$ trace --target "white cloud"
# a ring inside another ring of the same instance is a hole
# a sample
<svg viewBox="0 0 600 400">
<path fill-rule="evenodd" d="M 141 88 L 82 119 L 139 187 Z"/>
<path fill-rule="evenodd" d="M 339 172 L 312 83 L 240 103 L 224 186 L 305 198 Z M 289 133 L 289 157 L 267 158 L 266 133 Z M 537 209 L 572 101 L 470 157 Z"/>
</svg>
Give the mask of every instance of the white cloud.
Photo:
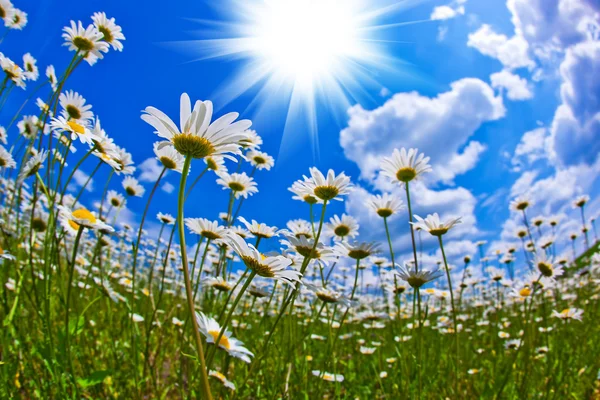
<svg viewBox="0 0 600 400">
<path fill-rule="evenodd" d="M 498 34 L 492 29 L 490 25 L 484 24 L 478 30 L 473 33 L 469 34 L 467 45 L 476 49 L 483 54 L 499 60 L 506 68 L 512 69 L 524 67 L 532 68 L 535 64 L 530 58 L 528 54 L 529 45 L 521 36 L 515 35 L 510 38 L 503 34 Z"/>
<path fill-rule="evenodd" d="M 155 182 L 158 178 L 163 168 L 163 167 L 159 165 L 158 161 L 154 158 L 148 158 L 139 165 L 139 169 L 141 172 L 138 178 L 139 181 L 146 182 Z"/>
<path fill-rule="evenodd" d="M 431 14 L 430 19 L 433 20 L 445 20 L 454 18 L 460 15 L 464 15 L 465 10 L 463 6 L 453 7 L 446 5 L 435 7 Z"/>
<path fill-rule="evenodd" d="M 511 162 L 517 172 L 523 166 L 529 166 L 538 160 L 542 159 L 549 158 L 551 150 L 550 131 L 544 127 L 540 127 L 524 133 L 519 143 L 516 148 L 513 156 Z"/>
<path fill-rule="evenodd" d="M 166 182 L 162 185 L 161 189 L 165 192 L 169 194 L 173 192 L 175 188 L 171 183 L 167 182 Z"/>
<path fill-rule="evenodd" d="M 560 71 L 563 81 L 561 88 L 561 94 L 562 104 L 557 108 L 551 128 L 553 147 L 559 162 L 567 165 L 571 165 L 583 162 L 591 164 L 597 159 L 600 152 L 600 41 L 580 43 L 568 49 L 563 62 L 560 67 Z"/>
<path fill-rule="evenodd" d="M 395 147 L 416 147 L 430 157 L 435 172 L 429 176 L 431 180 L 451 181 L 457 174 L 463 173 L 475 165 L 477 157 L 483 149 L 482 144 L 469 144 L 469 138 L 484 122 L 499 119 L 504 115 L 505 111 L 501 96 L 495 97 L 492 88 L 483 81 L 473 78 L 465 78 L 451 84 L 451 89 L 433 98 L 423 96 L 416 92 L 397 93 L 382 106 L 373 110 L 365 110 L 359 105 L 353 106 L 348 112 L 350 117 L 347 128 L 343 129 L 340 135 L 340 143 L 347 158 L 357 163 L 363 178 L 373 179 L 382 157 L 388 156 Z"/>
<path fill-rule="evenodd" d="M 532 171 L 527 171 L 522 174 L 514 183 L 511 188 L 510 193 L 511 197 L 515 197 L 523 194 L 528 192 L 533 182 L 538 176 L 538 172 L 534 170 L 530 170 Z"/>
<path fill-rule="evenodd" d="M 73 177 L 73 183 L 78 187 L 84 187 L 82 186 L 86 184 L 86 182 L 90 176 L 84 172 L 80 169 L 78 169 L 74 172 Z M 94 187 L 94 182 L 93 177 L 87 184 L 85 190 L 89 192 L 93 191 Z"/>
<path fill-rule="evenodd" d="M 502 70 L 501 72 L 495 73 L 490 76 L 491 82 L 491 86 L 494 88 L 501 88 L 506 90 L 507 97 L 512 100 L 525 100 L 530 99 L 534 96 L 526 79 L 520 77 L 507 70 Z"/>
</svg>

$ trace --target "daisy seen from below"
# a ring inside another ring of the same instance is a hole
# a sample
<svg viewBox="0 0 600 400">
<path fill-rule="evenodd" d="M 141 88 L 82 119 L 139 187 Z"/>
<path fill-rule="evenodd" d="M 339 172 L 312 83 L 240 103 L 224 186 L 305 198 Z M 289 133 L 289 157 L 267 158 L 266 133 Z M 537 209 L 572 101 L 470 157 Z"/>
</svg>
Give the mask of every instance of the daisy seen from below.
<svg viewBox="0 0 600 400">
<path fill-rule="evenodd" d="M 9 0 L 0 0 L 0 18 L 4 21 L 5 25 L 6 26 L 10 25 L 13 21 L 15 13 L 15 9 L 11 1 Z"/>
<path fill-rule="evenodd" d="M 397 266 L 397 269 L 394 270 L 394 273 L 409 284 L 412 288 L 419 288 L 425 284 L 434 280 L 442 276 L 443 272 L 437 267 L 430 269 L 420 266 L 418 273 L 413 263 L 405 263 L 401 266 Z"/>
<path fill-rule="evenodd" d="M 330 219 L 329 223 L 327 223 L 325 227 L 327 236 L 334 237 L 337 239 L 342 240 L 345 238 L 353 238 L 358 235 L 359 224 L 354 218 L 348 215 L 343 214 L 341 218 L 339 216 L 335 215 Z"/>
<path fill-rule="evenodd" d="M 36 66 L 37 60 L 29 53 L 23 54 L 23 68 L 24 72 L 23 73 L 27 80 L 36 81 L 39 77 L 39 71 L 37 65 Z"/>
<path fill-rule="evenodd" d="M 259 170 L 270 170 L 274 165 L 274 158 L 266 153 L 265 152 L 250 150 L 245 156 L 245 157 L 253 167 Z"/>
<path fill-rule="evenodd" d="M 15 85 L 24 89 L 26 86 L 25 81 L 26 77 L 25 77 L 23 69 L 7 57 L 0 53 L 0 66 L 6 75 L 6 79 L 10 79 Z"/>
<path fill-rule="evenodd" d="M 145 191 L 144 187 L 140 184 L 138 180 L 130 176 L 126 176 L 122 182 L 122 186 L 128 196 L 143 197 Z"/>
<path fill-rule="evenodd" d="M 340 242 L 336 244 L 335 248 L 338 254 L 349 257 L 356 260 L 361 260 L 366 258 L 378 252 L 378 244 L 374 243 L 367 242 L 353 243 L 344 242 Z"/>
<path fill-rule="evenodd" d="M 95 137 L 91 131 L 84 125 L 78 122 L 78 120 L 69 120 L 62 116 L 57 117 L 59 118 L 52 118 L 50 123 L 50 127 L 53 131 L 58 132 L 63 132 L 68 134 L 71 140 L 79 139 L 83 144 L 93 145 L 95 141 Z"/>
<path fill-rule="evenodd" d="M 236 198 L 242 197 L 246 198 L 258 192 L 258 189 L 255 181 L 244 172 L 242 173 L 234 173 L 230 174 L 226 172 L 217 172 L 217 184 L 223 186 L 223 190 L 230 189 Z"/>
<path fill-rule="evenodd" d="M 252 121 L 246 120 L 235 121 L 239 114 L 235 112 L 228 113 L 211 123 L 213 111 L 212 101 L 196 101 L 192 111 L 190 97 L 184 92 L 180 99 L 180 124 L 179 128 L 166 114 L 154 107 L 146 107 L 141 118 L 156 129 L 155 133 L 166 141 L 159 144 L 159 146 L 171 145 L 183 156 L 200 159 L 212 155 L 221 155 L 235 161 L 231 154 L 241 154 L 240 147 L 240 141 L 246 137 L 245 130 L 250 127 Z"/>
<path fill-rule="evenodd" d="M 332 169 L 328 170 L 327 176 L 325 176 L 315 167 L 311 167 L 310 170 L 311 178 L 305 178 L 304 183 L 313 195 L 323 201 L 338 200 L 342 199 L 338 196 L 347 195 L 350 191 L 351 187 L 350 178 L 343 173 L 336 175 Z"/>
<path fill-rule="evenodd" d="M 58 206 L 60 222 L 63 227 L 68 233 L 73 235 L 77 233 L 80 228 L 85 228 L 102 231 L 111 232 L 115 230 L 95 216 L 97 215 L 82 207 L 75 210 L 63 205 Z"/>
<path fill-rule="evenodd" d="M 366 204 L 368 206 L 377 213 L 377 215 L 383 218 L 387 218 L 392 216 L 396 214 L 405 207 L 403 201 L 395 197 L 388 193 L 384 193 L 383 195 L 372 195 L 367 199 Z"/>
<path fill-rule="evenodd" d="M 115 18 L 107 18 L 105 12 L 97 12 L 92 15 L 92 20 L 95 27 L 99 32 L 103 35 L 102 40 L 112 46 L 114 50 L 123 51 L 123 46 L 120 40 L 125 40 L 125 37 L 122 32 L 122 28 L 115 23 Z"/>
<path fill-rule="evenodd" d="M 232 333 L 226 329 L 219 340 L 218 347 L 224 350 L 233 357 L 240 359 L 246 363 L 250 363 L 250 357 L 254 357 L 253 353 L 244 347 L 242 342 L 232 337 Z M 205 336 L 207 343 L 215 344 L 215 342 L 219 336 L 221 328 L 217 321 L 215 319 L 208 317 L 201 312 L 196 312 L 195 315 L 199 331 Z"/>
<path fill-rule="evenodd" d="M 0 169 L 3 168 L 14 168 L 16 167 L 16 163 L 12 156 L 4 147 L 0 145 Z"/>
<path fill-rule="evenodd" d="M 392 179 L 393 182 L 406 183 L 419 178 L 423 173 L 431 171 L 431 167 L 428 163 L 430 159 L 423 154 L 418 152 L 418 149 L 410 149 L 407 151 L 404 147 L 401 150 L 395 149 L 390 157 L 387 157 L 383 159 L 380 166 L 382 174 Z"/>
<path fill-rule="evenodd" d="M 525 196 L 519 196 L 510 202 L 510 209 L 514 210 L 515 211 L 524 211 L 534 203 L 527 197 Z"/>
<path fill-rule="evenodd" d="M 65 120 L 74 120 L 79 123 L 86 125 L 93 120 L 92 105 L 86 103 L 85 98 L 78 93 L 71 90 L 60 94 L 59 101 L 61 108 L 61 114 Z"/>
<path fill-rule="evenodd" d="M 451 218 L 445 222 L 441 222 L 438 214 L 434 213 L 429 215 L 424 219 L 417 215 L 414 215 L 414 218 L 418 221 L 412 223 L 417 229 L 419 228 L 430 233 L 431 235 L 436 236 L 441 236 L 447 233 L 452 227 L 461 222 L 461 217 L 457 218 Z"/>
<path fill-rule="evenodd" d="M 5 25 L 7 26 L 7 27 L 11 29 L 22 30 L 26 25 L 28 21 L 27 15 L 28 14 L 23 11 L 15 8 L 14 10 L 14 14 L 11 21 Z"/>
<path fill-rule="evenodd" d="M 207 219 L 203 218 L 185 218 L 185 224 L 191 232 L 201 236 L 212 241 L 223 239 L 226 235 L 228 229 L 223 226 L 219 225 L 218 221 L 211 221 Z"/>
<path fill-rule="evenodd" d="M 171 146 L 160 146 L 159 142 L 153 144 L 153 148 L 155 157 L 162 165 L 165 169 L 171 170 L 182 173 L 184 162 L 185 161 L 184 157 Z"/>
<path fill-rule="evenodd" d="M 533 262 L 534 266 L 544 277 L 549 278 L 554 278 L 560 276 L 564 273 L 563 267 L 560 265 L 556 265 L 552 256 L 548 256 L 545 252 L 538 252 L 535 256 Z"/>
<path fill-rule="evenodd" d="M 291 269 L 287 269 L 293 262 L 289 259 L 281 255 L 273 256 L 266 256 L 262 254 L 252 245 L 245 242 L 243 238 L 236 234 L 229 234 L 227 237 L 227 242 L 243 261 L 248 268 L 260 276 L 270 278 L 295 286 L 294 282 L 300 282 L 301 272 Z"/>
<path fill-rule="evenodd" d="M 251 220 L 251 222 L 247 221 L 244 217 L 240 216 L 238 220 L 243 223 L 248 230 L 254 235 L 261 238 L 270 238 L 274 236 L 278 236 L 277 227 L 273 226 L 269 226 L 263 223 L 259 223 L 255 220 Z"/>
<path fill-rule="evenodd" d="M 27 178 L 31 176 L 36 174 L 40 169 L 44 168 L 44 163 L 49 153 L 45 150 L 43 150 L 29 158 L 29 159 L 21 171 L 17 179 L 17 183 L 21 183 Z"/>
<path fill-rule="evenodd" d="M 97 60 L 103 58 L 103 53 L 107 53 L 109 49 L 109 44 L 103 40 L 103 34 L 97 30 L 95 26 L 91 24 L 85 29 L 81 21 L 76 22 L 72 20 L 70 22 L 70 26 L 64 27 L 62 36 L 65 41 L 64 46 L 67 46 L 70 51 L 75 51 L 83 57 L 92 66 Z"/>
<path fill-rule="evenodd" d="M 236 390 L 234 383 L 228 380 L 225 375 L 224 375 L 220 372 L 214 370 L 210 370 L 209 372 L 209 376 L 214 378 L 218 380 L 227 388 L 232 390 Z"/>
</svg>

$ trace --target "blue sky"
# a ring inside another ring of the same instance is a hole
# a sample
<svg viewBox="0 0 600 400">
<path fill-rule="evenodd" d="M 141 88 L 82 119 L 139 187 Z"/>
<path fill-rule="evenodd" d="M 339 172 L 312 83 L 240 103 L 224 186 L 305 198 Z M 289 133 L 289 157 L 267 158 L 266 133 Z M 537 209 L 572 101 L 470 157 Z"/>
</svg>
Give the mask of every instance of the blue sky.
<svg viewBox="0 0 600 400">
<path fill-rule="evenodd" d="M 537 202 L 529 216 L 560 214 L 565 220 L 576 215 L 569 204 L 577 194 L 590 194 L 589 217 L 599 211 L 598 186 L 600 129 L 597 122 L 600 115 L 600 46 L 593 26 L 599 26 L 599 6 L 591 0 L 512 0 L 504 1 L 407 1 L 410 7 L 383 15 L 378 23 L 424 21 L 388 29 L 381 33 L 391 41 L 384 46 L 387 54 L 397 60 L 394 71 L 372 70 L 379 85 L 370 88 L 349 111 L 318 113 L 319 157 L 314 158 L 306 136 L 294 141 L 293 152 L 278 157 L 286 118 L 282 110 L 257 116 L 249 105 L 257 91 L 251 90 L 228 105 L 214 104 L 221 112 L 237 111 L 254 122 L 253 128 L 265 139 L 262 149 L 277 158 L 274 170 L 255 174 L 260 192 L 243 204 L 242 215 L 281 227 L 291 218 L 307 218 L 307 207 L 291 199 L 287 188 L 314 164 L 322 170 L 346 171 L 358 186 L 345 202 L 331 207 L 329 214 L 347 212 L 358 218 L 364 240 L 382 240 L 382 224 L 361 205 L 367 192 L 400 191 L 376 176 L 374 160 L 391 154 L 393 147 L 417 147 L 431 157 L 435 171 L 416 188 L 414 212 L 421 215 L 437 211 L 445 216 L 462 216 L 465 222 L 448 237 L 450 252 L 455 259 L 475 252 L 474 242 L 483 239 L 490 241 L 490 251 L 515 241 L 512 234 L 520 219 L 508 211 L 508 203 L 515 195 L 527 194 Z M 190 42 L 182 46 L 181 41 L 204 39 L 208 21 L 219 21 L 227 17 L 203 1 L 158 2 L 86 1 L 13 1 L 28 13 L 29 23 L 23 31 L 10 32 L 1 45 L 1 51 L 16 61 L 28 50 L 37 60 L 42 72 L 49 63 L 62 72 L 72 55 L 62 46 L 61 30 L 72 19 L 88 23 L 94 11 L 104 11 L 121 26 L 126 37 L 123 53 L 112 51 L 92 67 L 82 64 L 65 86 L 82 94 L 93 107 L 107 133 L 132 153 L 138 167 L 136 177 L 151 165 L 153 136 L 151 128 L 140 119 L 140 110 L 152 104 L 177 120 L 180 94 L 185 91 L 194 99 L 213 99 L 243 65 L 243 60 L 230 58 L 195 61 L 201 52 Z M 226 209 L 228 194 L 215 185 L 213 175 L 205 177 L 188 203 L 186 215 L 213 218 Z M 0 115 L 0 122 L 5 125 L 31 91 L 16 89 Z M 408 252 L 406 214 L 392 222 L 397 252 Z M 172 194 L 160 190 L 150 212 L 176 212 L 176 190 Z M 121 216 L 135 224 L 146 199 L 129 199 L 127 211 Z M 83 200 L 91 203 L 100 196 L 107 171 L 94 177 L 94 188 Z M 425 248 L 433 261 L 437 258 L 435 242 L 426 239 Z M 571 3 L 571 13 L 557 12 L 559 3 Z M 177 187 L 180 177 L 170 173 L 165 181 Z M 566 233 L 580 228 L 571 221 L 562 228 Z M 82 170 L 89 173 L 96 163 L 86 161 Z M 191 169 L 199 173 L 204 164 L 195 161 Z M 33 100 L 24 113 L 37 113 Z M 120 178 L 113 179 L 111 187 L 120 188 Z M 149 191 L 153 182 L 143 182 Z M 45 100 L 47 87 L 39 95 Z"/>
</svg>

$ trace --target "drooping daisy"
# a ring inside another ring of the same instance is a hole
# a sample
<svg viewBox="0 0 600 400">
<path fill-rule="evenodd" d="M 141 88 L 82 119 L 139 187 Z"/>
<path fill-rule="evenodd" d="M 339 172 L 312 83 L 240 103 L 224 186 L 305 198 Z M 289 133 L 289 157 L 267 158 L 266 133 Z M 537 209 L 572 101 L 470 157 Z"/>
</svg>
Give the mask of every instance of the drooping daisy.
<svg viewBox="0 0 600 400">
<path fill-rule="evenodd" d="M 242 342 L 232 337 L 232 333 L 226 329 L 219 340 L 218 347 L 224 350 L 233 357 L 238 358 L 247 363 L 250 363 L 250 357 L 254 357 L 253 353 L 244 347 Z M 220 326 L 216 320 L 207 316 L 200 312 L 196 312 L 195 315 L 199 330 L 206 338 L 207 343 L 215 344 L 221 330 Z"/>
<path fill-rule="evenodd" d="M 125 39 L 120 26 L 115 23 L 115 18 L 107 19 L 105 12 L 97 12 L 92 15 L 92 20 L 94 25 L 99 32 L 103 35 L 102 40 L 107 43 L 111 45 L 115 50 L 122 51 L 123 49 L 123 45 L 120 41 Z"/>
<path fill-rule="evenodd" d="M 235 284 L 227 281 L 221 277 L 208 277 L 202 281 L 202 285 L 206 287 L 211 287 L 217 290 L 222 292 L 226 292 L 230 291 L 234 288 Z"/>
<path fill-rule="evenodd" d="M 406 183 L 419 178 L 423 173 L 431 171 L 431 167 L 428 163 L 430 158 L 425 156 L 423 153 L 419 153 L 417 149 L 412 148 L 407 151 L 404 147 L 401 150 L 395 149 L 390 157 L 387 157 L 383 159 L 380 166 L 382 174 L 391 178 L 393 182 Z"/>
<path fill-rule="evenodd" d="M 247 267 L 261 276 L 274 279 L 294 286 L 294 281 L 300 282 L 301 273 L 295 270 L 286 268 L 293 262 L 289 259 L 282 256 L 264 256 L 252 245 L 245 242 L 241 237 L 236 234 L 231 234 L 227 236 L 227 242 L 242 260 Z"/>
<path fill-rule="evenodd" d="M 156 158 L 165 168 L 176 171 L 180 173 L 182 172 L 184 161 L 184 157 L 171 146 L 160 146 L 160 143 L 156 142 L 153 147 Z"/>
<path fill-rule="evenodd" d="M 227 231 L 226 227 L 222 226 L 216 221 L 211 221 L 207 219 L 203 218 L 185 218 L 185 224 L 191 232 L 201 236 L 212 241 L 223 239 L 226 235 Z"/>
<path fill-rule="evenodd" d="M 305 185 L 310 189 L 314 196 L 324 201 L 337 200 L 341 200 L 340 196 L 348 194 L 351 188 L 350 178 L 343 173 L 343 172 L 336 176 L 334 171 L 331 168 L 328 172 L 326 177 L 315 167 L 311 167 L 310 170 L 311 178 L 305 178 Z"/>
<path fill-rule="evenodd" d="M 324 380 L 326 381 L 333 382 L 343 382 L 345 377 L 341 374 L 335 374 L 323 371 L 315 370 L 313 370 L 312 373 L 314 376 L 319 377 Z"/>
<path fill-rule="evenodd" d="M 64 27 L 62 36 L 65 41 L 63 45 L 68 47 L 70 51 L 75 51 L 84 57 L 88 64 L 93 65 L 97 60 L 103 58 L 103 53 L 107 53 L 109 49 L 109 44 L 103 40 L 103 34 L 97 30 L 95 26 L 91 24 L 86 28 L 84 29 L 81 21 L 75 23 L 72 19 L 70 22 L 70 27 Z"/>
<path fill-rule="evenodd" d="M 441 222 L 438 214 L 434 213 L 433 215 L 430 214 L 424 219 L 417 215 L 413 215 L 417 221 L 412 223 L 415 228 L 420 228 L 434 236 L 441 236 L 448 232 L 453 226 L 461 222 L 461 217 L 457 218 L 452 218 L 445 222 Z"/>
<path fill-rule="evenodd" d="M 430 270 L 422 267 L 420 267 L 418 273 L 413 263 L 406 263 L 401 266 L 397 266 L 397 269 L 394 270 L 394 273 L 399 276 L 402 280 L 406 281 L 411 287 L 415 288 L 419 288 L 425 284 L 438 278 L 443 275 L 443 271 L 440 271 L 438 267 L 435 267 Z"/>
<path fill-rule="evenodd" d="M 367 199 L 366 204 L 368 206 L 377 213 L 378 216 L 385 218 L 392 216 L 405 207 L 403 203 L 399 198 L 395 197 L 388 193 L 384 193 L 383 195 L 372 195 Z"/>
<path fill-rule="evenodd" d="M 145 190 L 143 186 L 138 182 L 138 180 L 131 176 L 127 176 L 122 180 L 122 185 L 125 191 L 128 196 L 143 197 Z"/>
<path fill-rule="evenodd" d="M 232 390 L 236 390 L 234 383 L 230 381 L 221 373 L 217 371 L 211 370 L 209 372 L 209 376 L 213 377 L 220 381 L 225 387 L 230 389 Z"/>
<path fill-rule="evenodd" d="M 81 227 L 95 230 L 111 232 L 115 230 L 114 229 L 99 219 L 90 211 L 82 207 L 73 211 L 68 207 L 60 204 L 58 207 L 61 224 L 65 230 L 70 234 L 76 234 Z"/>
<path fill-rule="evenodd" d="M 251 220 L 249 223 L 244 217 L 240 216 L 238 220 L 243 223 L 250 232 L 254 235 L 261 238 L 270 238 L 274 236 L 278 236 L 277 227 L 273 226 L 269 226 L 263 223 L 259 223 L 255 220 Z"/>
<path fill-rule="evenodd" d="M 247 153 L 245 157 L 250 163 L 254 167 L 259 170 L 264 169 L 268 171 L 274 166 L 274 158 L 266 153 L 252 150 Z"/>
<path fill-rule="evenodd" d="M 67 120 L 74 120 L 83 122 L 86 125 L 93 120 L 93 113 L 91 110 L 92 106 L 90 104 L 86 104 L 85 98 L 78 93 L 71 90 L 59 95 L 59 101 L 61 108 L 61 115 Z"/>
<path fill-rule="evenodd" d="M 0 66 L 5 73 L 7 78 L 11 80 L 15 85 L 24 89 L 26 86 L 25 81 L 25 77 L 24 72 L 21 67 L 16 64 L 12 60 L 0 53 Z"/>
<path fill-rule="evenodd" d="M 25 179 L 31 176 L 36 174 L 38 171 L 44 167 L 44 163 L 49 153 L 45 150 L 43 150 L 33 156 L 28 160 L 18 176 L 17 181 L 18 183 L 22 183 Z"/>
<path fill-rule="evenodd" d="M 574 319 L 580 321 L 582 321 L 582 317 L 584 310 L 577 308 L 567 308 L 560 312 L 560 313 L 555 310 L 553 310 L 552 315 L 552 317 L 558 318 L 564 320 L 569 320 Z"/>
<path fill-rule="evenodd" d="M 224 190 L 229 189 L 234 193 L 235 198 L 243 197 L 246 198 L 258 192 L 258 189 L 255 181 L 244 172 L 242 173 L 234 173 L 230 174 L 223 171 L 217 173 L 218 178 L 216 183 L 222 186 Z"/>
<path fill-rule="evenodd" d="M 207 169 L 217 172 L 227 172 L 227 169 L 225 165 L 225 161 L 223 157 L 222 156 L 218 156 L 214 155 L 216 156 L 208 156 L 204 158 L 204 160 Z"/>
<path fill-rule="evenodd" d="M 288 190 L 294 194 L 293 199 L 305 202 L 308 204 L 313 205 L 319 203 L 324 203 L 321 199 L 317 198 L 312 190 L 306 183 L 306 181 L 295 181 L 292 185 Z"/>
<path fill-rule="evenodd" d="M 171 144 L 178 152 L 187 157 L 202 158 L 212 155 L 220 155 L 236 161 L 230 154 L 241 154 L 240 147 L 240 141 L 246 137 L 245 130 L 250 127 L 252 121 L 246 120 L 235 121 L 239 114 L 234 112 L 225 115 L 211 123 L 213 108 L 211 101 L 196 101 L 192 111 L 190 97 L 184 92 L 180 99 L 180 128 L 164 113 L 153 107 L 146 107 L 141 118 L 156 129 L 156 133 L 167 141 L 160 144 L 162 146 Z"/>
<path fill-rule="evenodd" d="M 11 154 L 2 146 L 0 144 L 0 169 L 3 168 L 14 168 L 16 167 L 16 163 L 13 158 Z"/>
<path fill-rule="evenodd" d="M 46 69 L 46 76 L 48 79 L 51 85 L 53 91 L 57 91 L 58 83 L 55 71 L 55 69 L 53 65 L 48 65 Z"/>
<path fill-rule="evenodd" d="M 24 72 L 23 73 L 28 80 L 35 81 L 39 78 L 39 72 L 38 68 L 36 64 L 36 59 L 29 53 L 23 54 L 23 68 Z"/>
<path fill-rule="evenodd" d="M 352 238 L 358 235 L 359 224 L 354 218 L 348 215 L 343 214 L 341 218 L 336 215 L 333 216 L 330 220 L 325 226 L 327 235 L 342 240 L 346 238 Z"/>
</svg>

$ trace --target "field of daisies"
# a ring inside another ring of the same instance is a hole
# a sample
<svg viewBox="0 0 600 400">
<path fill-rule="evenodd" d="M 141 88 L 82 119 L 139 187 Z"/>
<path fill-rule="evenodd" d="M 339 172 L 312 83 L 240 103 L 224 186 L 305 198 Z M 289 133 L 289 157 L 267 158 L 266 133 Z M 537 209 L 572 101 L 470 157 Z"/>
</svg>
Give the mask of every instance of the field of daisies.
<svg viewBox="0 0 600 400">
<path fill-rule="evenodd" d="M 479 254 L 465 254 L 463 265 L 448 265 L 444 249 L 445 237 L 462 219 L 441 220 L 437 214 L 421 216 L 419 203 L 411 202 L 411 185 L 431 170 L 429 157 L 416 149 L 389 148 L 389 156 L 380 160 L 380 174 L 400 188 L 403 196 L 373 195 L 365 205 L 377 217 L 388 240 L 380 243 L 362 241 L 353 217 L 332 214 L 331 202 L 344 201 L 354 184 L 342 171 L 311 169 L 303 177 L 290 177 L 289 194 L 298 202 L 297 217 L 282 227 L 244 218 L 244 200 L 259 195 L 255 177 L 273 168 L 275 158 L 261 151 L 262 138 L 235 112 L 214 113 L 211 101 L 191 99 L 187 94 L 165 100 L 179 104 L 179 115 L 169 115 L 149 104 L 140 115 L 148 130 L 140 134 L 140 145 L 152 148 L 162 170 L 154 184 L 145 187 L 134 177 L 137 169 L 130 153 L 104 131 L 85 95 L 69 88 L 69 77 L 126 49 L 126 35 L 114 19 L 99 11 L 86 21 L 73 21 L 63 29 L 64 49 L 54 49 L 70 62 L 64 71 L 39 64 L 26 48 L 18 59 L 1 54 L 0 110 L 17 90 L 32 93 L 15 114 L 0 116 L 0 324 L 0 398 L 34 399 L 169 399 L 190 398 L 213 399 L 476 399 L 588 399 L 600 397 L 600 259 L 595 222 L 586 213 L 587 195 L 574 199 L 571 217 L 581 229 L 569 237 L 554 236 L 563 221 L 527 213 L 532 202 L 524 196 L 513 200 L 510 207 L 523 218 L 514 238 L 518 246 L 498 252 L 479 241 Z M 192 191 L 199 191 L 207 180 L 214 180 L 229 194 L 218 220 L 205 219 L 185 202 Z M 164 174 L 174 174 L 180 182 L 174 193 L 178 202 L 156 216 L 148 212 Z M 7 29 L 2 40 L 14 40 L 27 25 L 27 15 L 8 0 L 0 0 L 0 15 Z M 395 258 L 394 233 L 387 226 L 391 218 L 405 221 L 405 233 L 410 233 L 413 251 L 409 260 Z M 143 199 L 138 226 L 119 223 L 119 211 L 134 197 Z M 435 237 L 442 255 L 438 263 L 424 262 L 419 243 L 426 234 Z M 78 191 L 67 189 L 84 162 L 96 167 Z M 100 195 L 91 195 L 84 189 L 99 170 L 108 175 Z M 557 254 L 556 243 L 568 244 L 568 257 Z M 376 284 L 365 284 L 364 271 L 374 271 Z M 158 236 L 147 233 L 149 221 L 160 225 Z M 263 252 L 265 245 L 280 250 Z"/>
</svg>

